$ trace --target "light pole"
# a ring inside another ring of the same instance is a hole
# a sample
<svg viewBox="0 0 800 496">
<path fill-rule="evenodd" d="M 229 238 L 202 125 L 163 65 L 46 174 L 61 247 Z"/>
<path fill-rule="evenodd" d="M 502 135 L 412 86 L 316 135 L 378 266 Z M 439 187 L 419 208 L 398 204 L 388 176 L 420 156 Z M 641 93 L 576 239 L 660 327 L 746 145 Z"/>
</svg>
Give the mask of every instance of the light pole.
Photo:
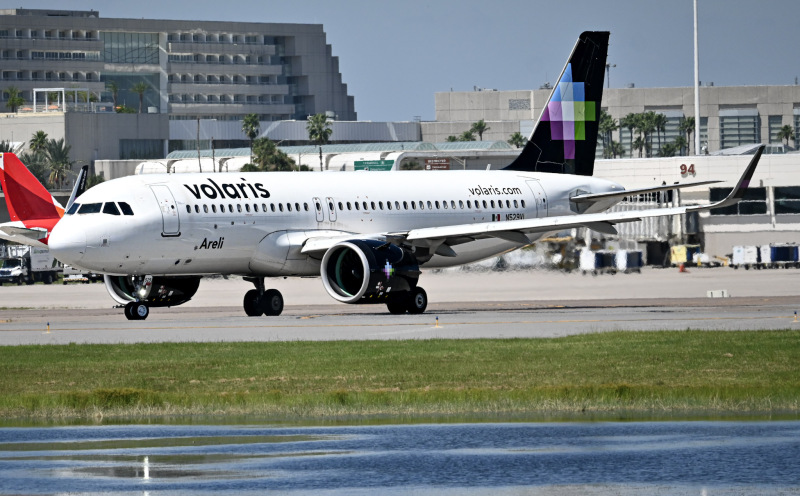
<svg viewBox="0 0 800 496">
<path fill-rule="evenodd" d="M 607 88 L 610 88 L 610 69 L 616 67 L 616 64 L 611 64 L 607 63 L 606 65 L 607 77 L 606 76 L 607 84 Z"/>
</svg>

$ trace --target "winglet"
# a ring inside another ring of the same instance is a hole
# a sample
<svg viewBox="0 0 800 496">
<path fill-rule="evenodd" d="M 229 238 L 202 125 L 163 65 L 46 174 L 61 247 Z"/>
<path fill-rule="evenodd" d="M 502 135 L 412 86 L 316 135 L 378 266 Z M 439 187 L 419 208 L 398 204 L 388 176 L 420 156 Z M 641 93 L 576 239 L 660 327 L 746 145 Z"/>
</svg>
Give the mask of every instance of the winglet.
<svg viewBox="0 0 800 496">
<path fill-rule="evenodd" d="M 743 173 L 738 182 L 726 198 L 713 204 L 702 207 L 694 207 L 689 209 L 689 211 L 698 210 L 704 210 L 720 208 L 730 206 L 739 202 L 744 196 L 746 191 L 750 184 L 752 178 L 766 145 L 761 145 L 758 149 Z"/>
</svg>

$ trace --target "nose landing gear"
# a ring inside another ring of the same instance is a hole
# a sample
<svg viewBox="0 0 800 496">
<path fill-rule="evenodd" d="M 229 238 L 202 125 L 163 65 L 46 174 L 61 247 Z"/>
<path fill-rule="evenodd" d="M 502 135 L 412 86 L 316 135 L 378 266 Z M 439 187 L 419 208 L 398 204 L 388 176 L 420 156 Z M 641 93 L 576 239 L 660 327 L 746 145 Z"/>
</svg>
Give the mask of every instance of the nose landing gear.
<svg viewBox="0 0 800 496">
<path fill-rule="evenodd" d="M 146 303 L 142 302 L 131 302 L 125 305 L 124 311 L 125 315 L 128 320 L 145 320 L 149 315 L 149 308 Z"/>
</svg>

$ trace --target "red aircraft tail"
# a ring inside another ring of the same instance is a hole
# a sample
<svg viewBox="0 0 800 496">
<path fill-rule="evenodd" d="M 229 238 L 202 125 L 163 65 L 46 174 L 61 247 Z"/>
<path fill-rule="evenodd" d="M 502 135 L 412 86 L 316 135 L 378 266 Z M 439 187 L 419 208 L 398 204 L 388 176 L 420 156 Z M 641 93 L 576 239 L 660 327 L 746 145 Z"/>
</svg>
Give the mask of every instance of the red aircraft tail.
<svg viewBox="0 0 800 496">
<path fill-rule="evenodd" d="M 3 226 L 3 231 L 16 230 L 15 234 L 20 234 L 19 231 L 28 230 L 44 231 L 48 234 L 64 214 L 64 209 L 18 158 L 14 153 L 1 153 L 0 158 L 0 185 L 4 194 L 11 222 Z"/>
</svg>

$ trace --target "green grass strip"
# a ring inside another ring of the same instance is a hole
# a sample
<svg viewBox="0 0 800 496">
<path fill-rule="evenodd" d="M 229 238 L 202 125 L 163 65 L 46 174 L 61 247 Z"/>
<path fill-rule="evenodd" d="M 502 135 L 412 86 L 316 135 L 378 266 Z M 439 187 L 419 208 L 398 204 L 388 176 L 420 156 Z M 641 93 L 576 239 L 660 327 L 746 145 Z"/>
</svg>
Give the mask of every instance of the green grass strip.
<svg viewBox="0 0 800 496">
<path fill-rule="evenodd" d="M 517 339 L 212 343 L 27 346 L 0 347 L 0 415 L 4 418 L 60 418 L 106 416 L 223 415 L 265 415 L 280 418 L 316 418 L 346 416 L 425 415 L 566 414 L 581 412 L 622 412 L 657 415 L 691 413 L 795 413 L 800 411 L 800 330 L 739 332 L 709 331 L 623 332 L 591 334 L 552 339 Z"/>
</svg>

